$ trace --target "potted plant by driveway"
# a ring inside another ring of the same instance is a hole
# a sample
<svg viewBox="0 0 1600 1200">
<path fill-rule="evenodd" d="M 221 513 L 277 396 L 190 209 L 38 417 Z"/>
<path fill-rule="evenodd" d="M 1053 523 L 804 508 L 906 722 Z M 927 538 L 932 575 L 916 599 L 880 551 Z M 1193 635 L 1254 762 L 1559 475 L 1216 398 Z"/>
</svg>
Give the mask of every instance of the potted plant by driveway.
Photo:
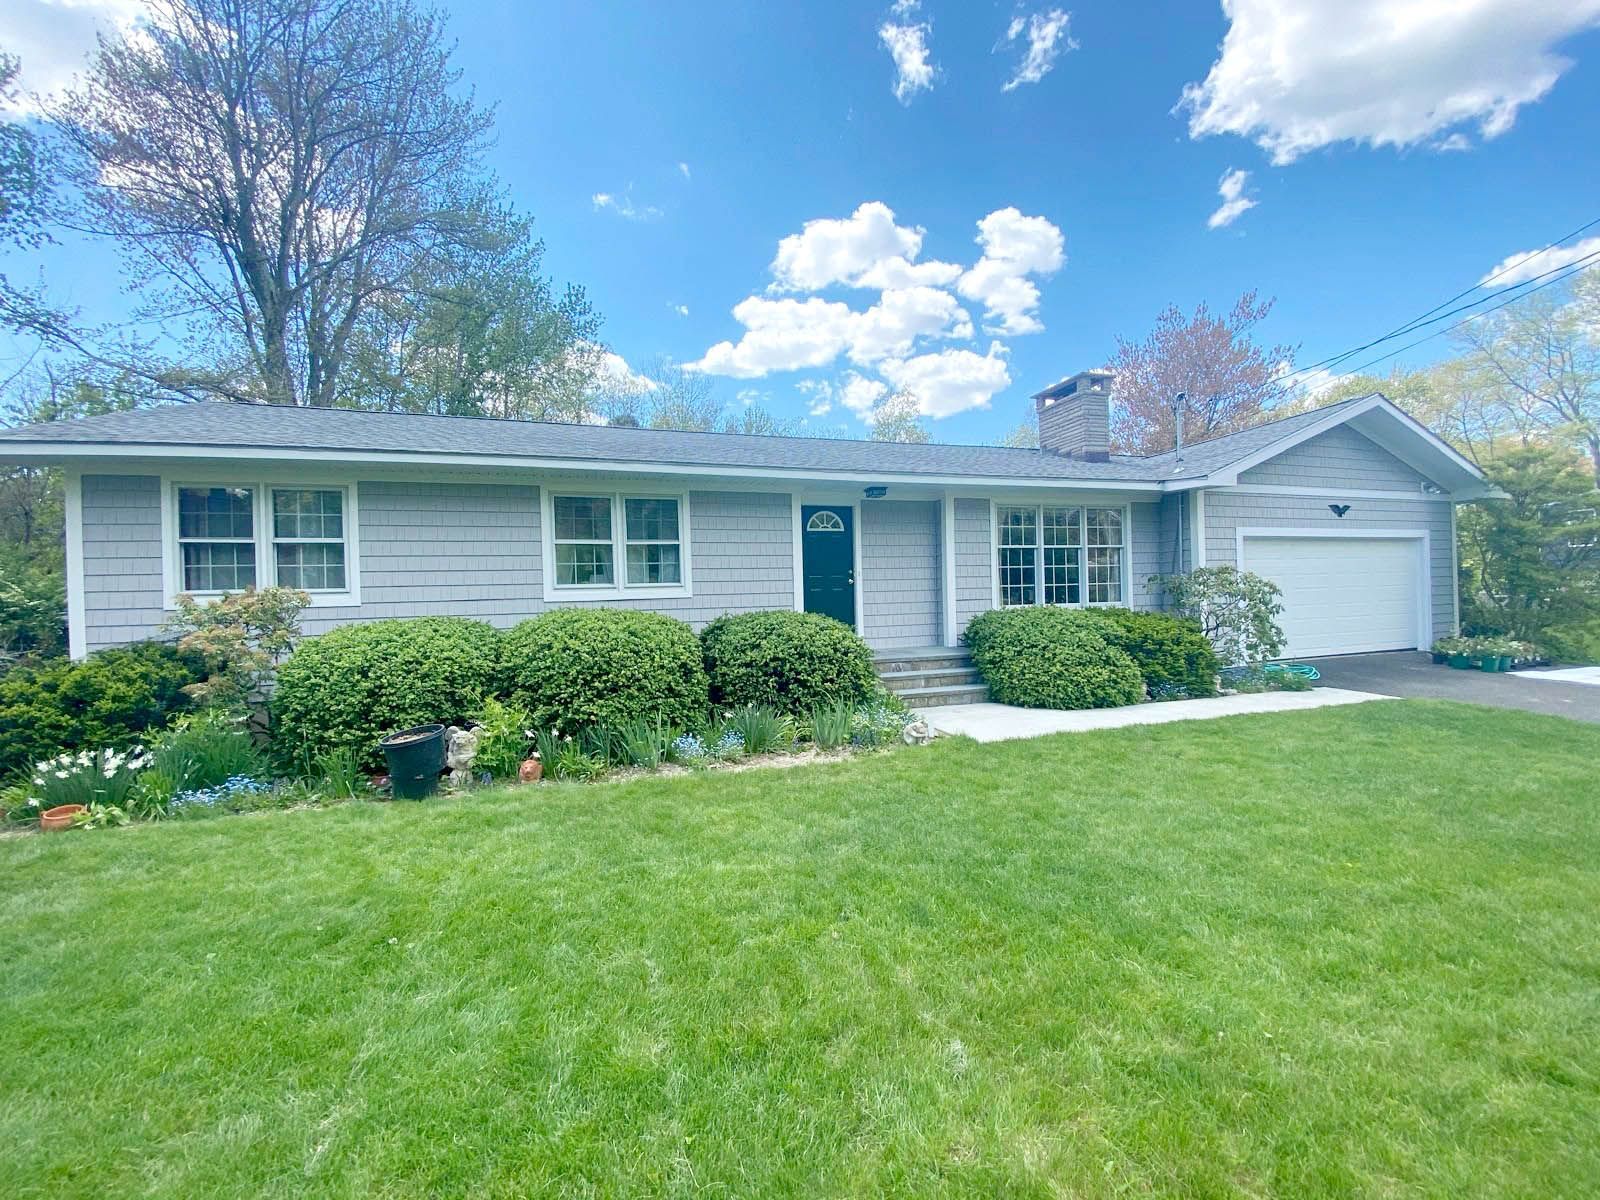
<svg viewBox="0 0 1600 1200">
<path fill-rule="evenodd" d="M 436 792 L 446 759 L 445 727 L 441 724 L 428 724 L 414 727 L 391 734 L 381 740 L 379 744 L 388 765 L 393 797 L 397 799 L 421 799 Z"/>
</svg>

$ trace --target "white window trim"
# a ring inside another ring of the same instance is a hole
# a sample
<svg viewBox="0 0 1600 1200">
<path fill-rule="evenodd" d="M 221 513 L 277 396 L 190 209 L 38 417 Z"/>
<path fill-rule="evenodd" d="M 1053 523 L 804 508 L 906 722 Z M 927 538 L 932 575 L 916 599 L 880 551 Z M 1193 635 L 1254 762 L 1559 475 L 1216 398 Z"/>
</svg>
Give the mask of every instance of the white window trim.
<svg viewBox="0 0 1600 1200">
<path fill-rule="evenodd" d="M 553 486 L 540 486 L 541 579 L 543 599 L 549 602 L 564 601 L 578 603 L 607 600 L 692 597 L 692 523 L 690 497 L 688 491 L 667 491 L 645 487 L 618 487 L 613 484 L 592 488 L 578 484 Z M 554 499 L 557 495 L 565 497 L 606 497 L 612 504 L 612 537 L 615 583 L 600 585 L 559 585 L 555 581 Z M 630 585 L 626 583 L 626 520 L 625 503 L 626 499 L 674 499 L 679 505 L 679 543 L 682 581 L 678 584 L 648 584 Z"/>
<path fill-rule="evenodd" d="M 256 588 L 276 587 L 276 557 L 273 547 L 277 540 L 292 542 L 325 541 L 332 539 L 277 539 L 272 536 L 271 492 L 275 490 L 335 490 L 343 493 L 346 588 L 335 591 L 307 591 L 312 608 L 357 606 L 361 603 L 358 487 L 355 482 L 319 482 L 290 479 L 192 479 L 185 477 L 162 477 L 161 511 L 164 608 L 175 609 L 178 595 L 187 594 L 200 601 L 216 600 L 226 593 L 214 591 L 194 592 L 183 588 L 178 532 L 178 493 L 181 488 L 237 487 L 251 489 L 254 537 L 257 565 Z"/>
<path fill-rule="evenodd" d="M 994 609 L 1030 607 L 1026 605 L 1002 606 L 999 567 L 1000 535 L 998 509 L 1002 507 L 1073 508 L 1085 513 L 1090 509 L 1110 509 L 1120 511 L 1122 518 L 1122 532 L 1120 582 L 1121 598 L 1116 601 L 1090 602 L 1083 598 L 1076 604 L 1050 605 L 1071 608 L 1132 607 L 1133 506 L 1129 504 L 1112 504 L 1070 500 L 1066 501 L 996 500 L 990 499 L 991 578 L 992 586 L 991 604 Z M 1088 595 L 1087 548 L 1087 515 L 1081 521 L 1082 544 L 1077 549 L 1081 552 L 1079 580 L 1080 598 Z M 1036 545 L 1035 574 L 1035 606 L 1043 606 L 1043 545 Z M 1038 524 L 1042 532 L 1042 511 Z"/>
</svg>

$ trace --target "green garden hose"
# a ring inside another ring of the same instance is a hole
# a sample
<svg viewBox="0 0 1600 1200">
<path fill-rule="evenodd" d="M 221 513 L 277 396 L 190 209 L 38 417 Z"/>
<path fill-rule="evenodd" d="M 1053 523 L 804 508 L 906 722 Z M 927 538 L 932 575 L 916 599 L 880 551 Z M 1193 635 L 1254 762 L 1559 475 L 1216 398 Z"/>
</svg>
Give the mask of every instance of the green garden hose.
<svg viewBox="0 0 1600 1200">
<path fill-rule="evenodd" d="M 1316 668 L 1310 664 L 1300 663 L 1277 664 L 1267 664 L 1264 669 L 1269 672 L 1281 672 L 1298 676 L 1310 681 L 1320 680 L 1320 674 Z"/>
</svg>

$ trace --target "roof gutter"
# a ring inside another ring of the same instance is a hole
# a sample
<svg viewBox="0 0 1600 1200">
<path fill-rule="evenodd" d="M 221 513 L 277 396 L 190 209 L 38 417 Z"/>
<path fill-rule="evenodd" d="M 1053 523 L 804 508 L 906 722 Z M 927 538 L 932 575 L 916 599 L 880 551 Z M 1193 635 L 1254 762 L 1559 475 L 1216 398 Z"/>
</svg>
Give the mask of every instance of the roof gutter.
<svg viewBox="0 0 1600 1200">
<path fill-rule="evenodd" d="M 230 461 L 312 462 L 327 464 L 417 465 L 487 469 L 595 471 L 630 475 L 715 476 L 735 478 L 959 487 L 988 486 L 1034 490 L 1087 489 L 1160 493 L 1166 489 L 1161 481 L 1089 477 L 1027 477 L 847 471 L 706 464 L 681 464 L 533 456 L 495 456 L 385 451 L 361 451 L 118 443 L 23 442 L 0 439 L 0 462 L 92 463 L 104 459 L 151 459 L 173 461 L 225 460 Z"/>
</svg>

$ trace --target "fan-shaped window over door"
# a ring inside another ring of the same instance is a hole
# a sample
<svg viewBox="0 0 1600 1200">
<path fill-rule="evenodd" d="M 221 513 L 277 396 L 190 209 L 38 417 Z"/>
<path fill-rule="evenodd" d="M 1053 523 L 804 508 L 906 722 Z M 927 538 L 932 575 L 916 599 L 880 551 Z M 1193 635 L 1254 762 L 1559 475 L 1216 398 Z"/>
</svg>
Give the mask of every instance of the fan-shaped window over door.
<svg viewBox="0 0 1600 1200">
<path fill-rule="evenodd" d="M 806 524 L 806 531 L 813 533 L 842 533 L 846 530 L 843 521 L 839 514 L 830 510 L 820 510 L 812 514 Z"/>
</svg>

